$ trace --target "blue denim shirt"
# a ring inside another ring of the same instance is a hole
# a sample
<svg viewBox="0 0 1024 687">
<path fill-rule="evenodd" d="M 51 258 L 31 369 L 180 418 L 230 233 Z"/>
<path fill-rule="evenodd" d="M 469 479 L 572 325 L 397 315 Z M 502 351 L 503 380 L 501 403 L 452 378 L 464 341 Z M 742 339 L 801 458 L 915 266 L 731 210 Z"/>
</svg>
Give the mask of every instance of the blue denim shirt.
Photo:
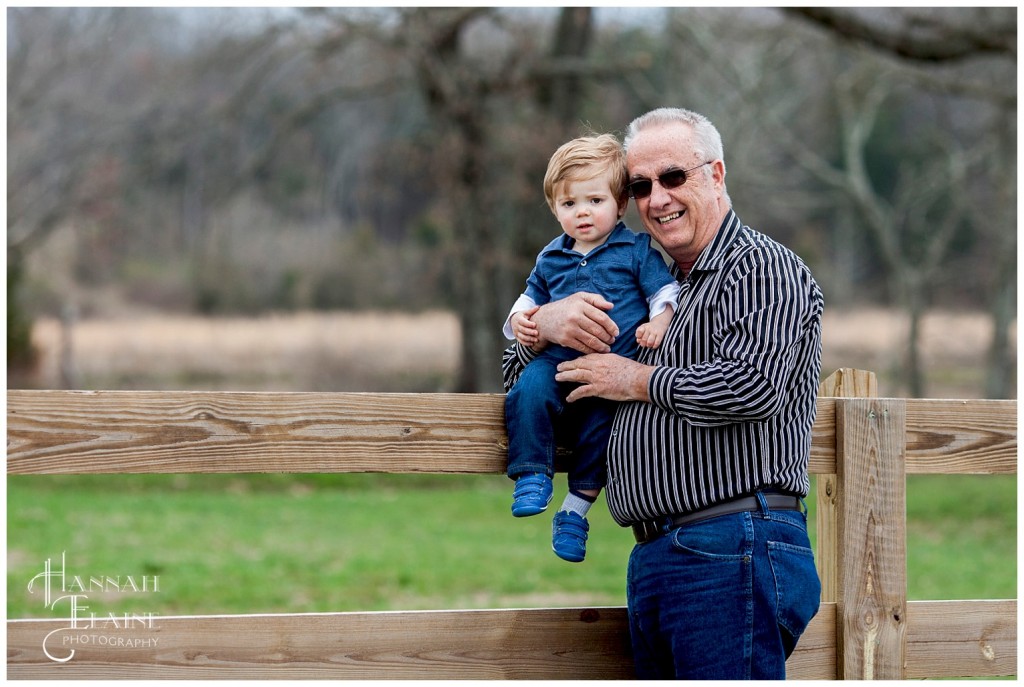
<svg viewBox="0 0 1024 687">
<path fill-rule="evenodd" d="M 585 291 L 599 294 L 615 305 L 609 313 L 621 331 L 612 346 L 612 353 L 634 358 L 638 348 L 635 334 L 637 327 L 648 319 L 648 299 L 666 285 L 676 282 L 662 256 L 651 244 L 650 235 L 632 232 L 621 220 L 604 243 L 583 256 L 573 248 L 575 240 L 564 233 L 552 241 L 539 254 L 535 266 L 528 279 L 525 294 L 539 305 L 559 300 L 577 292 Z"/>
</svg>

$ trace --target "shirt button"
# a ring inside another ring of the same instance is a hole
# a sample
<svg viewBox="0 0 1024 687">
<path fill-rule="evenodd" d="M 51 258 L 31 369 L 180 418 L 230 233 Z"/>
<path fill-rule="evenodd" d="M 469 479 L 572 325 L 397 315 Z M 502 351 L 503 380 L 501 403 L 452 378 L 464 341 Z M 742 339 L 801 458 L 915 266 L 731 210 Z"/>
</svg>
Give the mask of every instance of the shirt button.
<svg viewBox="0 0 1024 687">
<path fill-rule="evenodd" d="M 587 267 L 587 262 L 585 259 L 581 261 L 580 265 L 585 267 L 586 265 Z"/>
</svg>

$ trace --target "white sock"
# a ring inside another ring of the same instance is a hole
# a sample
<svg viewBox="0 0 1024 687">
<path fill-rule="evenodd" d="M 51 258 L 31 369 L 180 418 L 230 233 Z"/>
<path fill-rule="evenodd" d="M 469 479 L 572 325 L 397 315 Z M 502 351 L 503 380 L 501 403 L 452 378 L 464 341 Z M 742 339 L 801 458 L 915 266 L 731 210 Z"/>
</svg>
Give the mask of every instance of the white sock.
<svg viewBox="0 0 1024 687">
<path fill-rule="evenodd" d="M 574 512 L 585 518 L 590 508 L 596 500 L 596 496 L 592 499 L 588 500 L 590 498 L 576 492 L 570 491 L 563 502 L 559 510 L 564 511 Z"/>
</svg>

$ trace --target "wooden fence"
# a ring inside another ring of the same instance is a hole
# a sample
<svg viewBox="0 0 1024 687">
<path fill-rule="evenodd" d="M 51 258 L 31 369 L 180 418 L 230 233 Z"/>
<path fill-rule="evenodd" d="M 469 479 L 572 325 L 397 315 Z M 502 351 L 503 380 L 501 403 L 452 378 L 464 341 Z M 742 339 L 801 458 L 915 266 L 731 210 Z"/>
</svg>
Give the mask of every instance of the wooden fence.
<svg viewBox="0 0 1024 687">
<path fill-rule="evenodd" d="M 821 385 L 810 467 L 817 481 L 817 554 L 823 585 L 823 604 L 787 665 L 791 679 L 876 679 L 1016 675 L 1016 600 L 907 601 L 906 589 L 905 475 L 912 473 L 1016 474 L 1016 401 L 876 398 L 873 374 L 840 369 Z M 326 472 L 503 473 L 507 449 L 501 394 L 433 394 L 8 391 L 8 474 Z M 159 617 L 155 625 L 119 632 L 117 642 L 71 631 L 68 619 L 7 620 L 8 677 L 31 679 L 92 678 L 286 678 L 575 679 L 632 677 L 625 608 L 574 608 Z M 60 663 L 43 654 L 48 634 L 63 641 L 50 655 L 74 658 Z"/>
</svg>

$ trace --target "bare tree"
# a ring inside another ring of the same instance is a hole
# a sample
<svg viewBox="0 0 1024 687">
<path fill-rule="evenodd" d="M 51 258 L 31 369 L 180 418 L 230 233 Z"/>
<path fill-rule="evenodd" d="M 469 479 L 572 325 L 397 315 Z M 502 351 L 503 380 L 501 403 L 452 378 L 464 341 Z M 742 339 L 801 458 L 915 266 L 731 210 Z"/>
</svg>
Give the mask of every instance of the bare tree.
<svg viewBox="0 0 1024 687">
<path fill-rule="evenodd" d="M 795 7 L 784 10 L 792 15 L 802 17 L 839 36 L 909 60 L 934 63 L 968 60 L 984 55 L 993 55 L 1016 59 L 1016 9 L 1011 7 L 937 8 L 894 8 L 886 11 L 824 7 Z"/>
<path fill-rule="evenodd" d="M 978 180 L 990 177 L 984 162 L 993 151 L 978 131 L 966 136 L 951 124 L 956 118 L 941 115 L 952 101 L 948 95 L 929 95 L 937 80 L 919 80 L 918 72 L 864 50 L 848 51 L 817 43 L 803 31 L 801 40 L 779 41 L 778 36 L 797 27 L 773 23 L 771 41 L 746 41 L 745 48 L 755 54 L 725 55 L 722 41 L 701 22 L 679 22 L 675 25 L 690 40 L 686 41 L 747 106 L 738 109 L 749 116 L 729 124 L 773 142 L 770 147 L 787 158 L 766 163 L 787 170 L 786 175 L 753 175 L 768 179 L 766 202 L 770 205 L 780 189 L 779 178 L 788 180 L 789 197 L 798 198 L 812 190 L 835 217 L 834 236 L 870 237 L 883 267 L 893 299 L 908 315 L 909 329 L 902 372 L 909 394 L 923 396 L 925 383 L 920 351 L 920 322 L 930 303 L 930 295 L 949 262 L 953 240 L 964 231 L 973 217 L 968 208 Z M 758 159 L 749 160 L 740 173 L 758 170 Z M 799 53 L 778 48 L 779 44 L 800 45 Z M 951 83 L 963 73 L 961 67 L 942 82 Z M 819 125 L 831 115 L 835 125 L 826 129 Z M 803 75 L 810 55 L 815 63 L 812 71 Z M 789 74 L 790 83 L 779 83 L 778 74 Z"/>
<path fill-rule="evenodd" d="M 494 279 L 500 268 L 497 251 L 501 229 L 493 220 L 498 200 L 489 174 L 500 120 L 493 115 L 494 100 L 527 93 L 539 86 L 540 100 L 552 110 L 551 122 L 564 122 L 572 118 L 583 86 L 579 74 L 563 74 L 535 63 L 523 63 L 523 54 L 511 49 L 498 61 L 481 69 L 477 58 L 465 50 L 464 37 L 470 25 L 484 12 L 473 9 L 412 11 L 406 14 L 411 59 L 417 66 L 418 81 L 425 94 L 447 163 L 449 183 L 442 186 L 458 211 L 453 216 L 455 268 L 459 293 L 464 300 L 459 309 L 463 335 L 462 364 L 458 389 L 468 391 L 497 388 L 496 361 L 504 344 L 497 335 L 503 306 Z M 557 66 L 585 57 L 591 29 L 591 12 L 585 8 L 563 8 L 550 63 Z"/>
<path fill-rule="evenodd" d="M 408 66 L 403 70 L 426 103 L 433 140 L 432 170 L 452 227 L 451 240 L 444 250 L 453 277 L 455 297 L 462 331 L 462 359 L 457 388 L 461 391 L 493 390 L 501 387 L 497 363 L 504 343 L 499 337 L 503 306 L 501 284 L 506 283 L 500 246 L 507 244 L 507 229 L 500 224 L 503 196 L 519 194 L 499 184 L 496 174 L 518 165 L 502 155 L 522 156 L 523 150 L 510 150 L 500 143 L 508 117 L 502 107 L 516 103 L 517 126 L 550 131 L 544 140 L 560 137 L 587 78 L 608 68 L 585 62 L 592 22 L 590 10 L 583 8 L 563 8 L 554 46 L 544 53 L 522 49 L 505 25 L 506 15 L 494 8 L 410 8 L 399 11 L 387 25 L 345 12 L 322 13 L 334 26 L 317 51 L 328 55 L 347 46 L 353 36 L 368 37 L 386 46 Z M 549 119 L 540 119 L 530 104 L 536 100 L 549 110 Z M 486 44 L 474 43 L 474 31 L 486 34 Z"/>
<path fill-rule="evenodd" d="M 980 240 L 990 248 L 977 268 L 992 325 L 992 336 L 987 353 L 987 370 L 984 391 L 985 398 L 1014 398 L 1016 391 L 1016 349 L 1011 343 L 1011 332 L 1017 313 L 1017 218 L 1016 213 L 1017 187 L 1016 170 L 1017 138 L 1015 113 L 1003 110 L 990 122 L 984 152 L 990 181 L 973 185 L 974 191 L 965 195 L 971 225 L 977 230 Z"/>
<path fill-rule="evenodd" d="M 912 77 L 922 88 L 951 97 L 961 97 L 990 102 L 996 113 L 988 118 L 975 118 L 973 126 L 981 137 L 972 150 L 959 151 L 960 163 L 985 161 L 986 173 L 976 173 L 971 176 L 988 179 L 988 183 L 963 184 L 951 189 L 956 208 L 993 249 L 987 255 L 987 298 L 993 333 L 988 353 L 985 396 L 999 398 L 1012 396 L 1014 390 L 1013 351 L 1009 342 L 1016 304 L 1016 218 L 1015 214 L 1016 142 L 1016 8 L 934 8 L 890 10 L 885 12 L 827 8 L 789 8 L 787 13 L 804 18 L 831 33 L 915 65 L 959 65 L 961 69 L 940 71 L 917 69 Z M 915 372 L 916 346 L 911 340 L 911 388 L 920 388 L 919 372 Z M 950 148 L 947 139 L 936 142 L 940 148 Z M 941 223 L 955 221 L 955 211 Z M 908 274 L 903 282 L 914 280 Z"/>
<path fill-rule="evenodd" d="M 132 118 L 133 110 L 110 101 L 111 86 L 125 74 L 109 71 L 103 79 L 92 78 L 94 65 L 107 59 L 111 51 L 106 38 L 126 31 L 128 18 L 122 10 L 55 10 L 51 8 L 15 8 L 8 11 L 8 136 L 7 159 L 8 363 L 30 362 L 29 319 L 20 300 L 25 258 L 55 230 L 73 217 L 105 212 L 120 175 L 116 159 L 120 128 Z"/>
<path fill-rule="evenodd" d="M 927 294 L 944 262 L 956 232 L 965 218 L 964 195 L 958 190 L 966 186 L 969 172 L 981 161 L 979 155 L 959 149 L 943 134 L 924 132 L 937 155 L 934 162 L 923 164 L 916 160 L 907 159 L 899 161 L 894 186 L 887 194 L 880 191 L 868 171 L 865 155 L 879 112 L 894 87 L 888 78 L 880 78 L 873 68 L 848 75 L 849 85 L 841 84 L 837 91 L 841 125 L 842 163 L 840 168 L 827 167 L 821 158 L 810 163 L 810 155 L 806 150 L 800 155 L 818 175 L 844 195 L 864 227 L 878 242 L 897 301 L 908 315 L 909 325 L 904 375 L 911 396 L 924 396 L 925 382 L 920 347 L 922 318 L 929 304 Z"/>
<path fill-rule="evenodd" d="M 109 112 L 92 113 L 96 97 L 77 75 L 101 56 L 94 36 L 112 31 L 115 13 L 71 12 L 55 13 L 45 8 L 19 8 L 10 12 L 8 59 L 8 253 L 23 254 L 39 244 L 73 209 L 72 198 L 80 205 L 90 201 L 82 186 L 90 167 L 111 144 L 110 133 L 117 123 L 99 126 Z"/>
<path fill-rule="evenodd" d="M 309 257 L 260 259 L 245 219 L 257 218 L 266 241 L 283 241 L 285 232 L 310 232 L 329 250 L 317 255 L 316 279 L 334 289 L 318 308 L 365 304 L 365 300 L 330 300 L 388 266 L 385 308 L 414 290 L 418 304 L 453 306 L 462 321 L 464 362 L 456 386 L 463 391 L 497 389 L 501 323 L 539 247 L 557 230 L 539 192 L 544 163 L 556 145 L 589 125 L 614 131 L 643 108 L 679 104 L 711 114 L 728 141 L 732 195 L 782 238 L 800 240 L 813 258 L 837 267 L 826 272 L 833 304 L 842 279 L 861 288 L 867 276 L 907 308 L 926 305 L 952 264 L 989 260 L 971 295 L 986 289 L 997 327 L 991 353 L 993 370 L 1013 369 L 1008 334 L 1012 318 L 1015 232 L 1014 87 L 1015 30 L 1007 30 L 1005 9 L 845 9 L 650 10 L 659 20 L 641 28 L 597 26 L 594 9 L 574 7 L 555 10 L 482 8 L 341 8 L 259 11 L 12 8 L 9 15 L 8 186 L 9 318 L 16 310 L 21 261 L 57 227 L 74 227 L 84 241 L 73 279 L 109 280 L 123 258 L 144 259 L 146 269 L 174 264 L 178 302 L 199 291 L 220 289 L 221 307 L 269 306 L 267 284 L 291 269 L 313 293 Z M 831 238 L 831 256 L 815 255 L 823 232 Z M 335 261 L 355 252 L 359 266 L 336 268 Z M 896 139 L 901 117 L 920 117 Z M 846 26 L 843 42 L 823 26 Z M 165 31 L 169 21 L 188 29 Z"/>
<path fill-rule="evenodd" d="M 488 10 L 462 8 L 450 10 L 420 9 L 404 13 L 406 46 L 424 92 L 438 141 L 438 148 L 444 152 L 448 182 L 440 186 L 457 211 L 453 215 L 452 267 L 455 275 L 456 292 L 463 298 L 459 310 L 463 346 L 458 390 L 479 391 L 498 356 L 494 322 L 498 310 L 492 278 L 494 271 L 493 253 L 498 229 L 488 218 L 487 162 L 490 128 L 487 111 L 493 92 L 511 86 L 512 77 L 507 72 L 515 62 L 502 63 L 494 75 L 478 70 L 462 51 L 461 39 L 468 26 Z"/>
</svg>

